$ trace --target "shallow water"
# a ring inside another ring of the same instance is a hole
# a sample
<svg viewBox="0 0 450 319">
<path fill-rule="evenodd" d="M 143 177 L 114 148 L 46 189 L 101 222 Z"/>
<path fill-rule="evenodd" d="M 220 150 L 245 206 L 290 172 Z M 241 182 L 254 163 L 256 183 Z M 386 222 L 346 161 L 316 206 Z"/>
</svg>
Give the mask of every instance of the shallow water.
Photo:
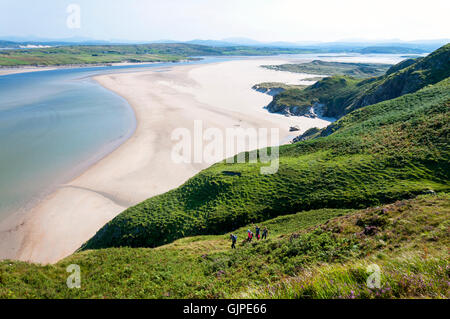
<svg viewBox="0 0 450 319">
<path fill-rule="evenodd" d="M 92 75 L 133 70 L 142 70 L 150 68 L 173 65 L 173 63 L 160 63 L 151 65 L 82 68 L 78 69 L 66 69 L 16 74 L 0 76 L 0 221 L 12 212 L 27 208 L 46 193 L 50 191 L 57 185 L 68 181 L 94 162 L 117 147 L 133 133 L 135 128 L 135 119 L 132 109 L 124 99 L 102 87 L 90 78 Z"/>
<path fill-rule="evenodd" d="M 0 218 L 8 212 L 19 209 L 32 199 L 37 197 L 44 191 L 72 176 L 76 173 L 76 168 L 86 163 L 101 149 L 113 148 L 133 132 L 135 124 L 133 113 L 125 101 L 88 79 L 75 79 L 78 74 L 72 73 L 64 74 L 58 73 L 38 72 L 0 77 Z"/>
</svg>

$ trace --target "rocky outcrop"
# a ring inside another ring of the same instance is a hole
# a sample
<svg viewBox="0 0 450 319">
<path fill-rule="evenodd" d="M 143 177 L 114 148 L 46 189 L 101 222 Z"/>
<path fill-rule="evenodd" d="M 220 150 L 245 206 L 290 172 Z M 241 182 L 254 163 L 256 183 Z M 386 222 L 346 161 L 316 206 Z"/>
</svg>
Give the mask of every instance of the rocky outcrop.
<svg viewBox="0 0 450 319">
<path fill-rule="evenodd" d="M 288 116 L 303 116 L 311 118 L 317 118 L 318 116 L 322 116 L 323 104 L 317 103 L 313 103 L 313 105 L 285 105 L 278 103 L 274 99 L 266 108 L 269 112 L 282 114 Z"/>
<path fill-rule="evenodd" d="M 255 85 L 251 88 L 259 92 L 264 93 L 269 95 L 274 96 L 286 90 L 284 89 L 286 88 L 278 87 L 264 87 L 260 85 Z"/>
</svg>

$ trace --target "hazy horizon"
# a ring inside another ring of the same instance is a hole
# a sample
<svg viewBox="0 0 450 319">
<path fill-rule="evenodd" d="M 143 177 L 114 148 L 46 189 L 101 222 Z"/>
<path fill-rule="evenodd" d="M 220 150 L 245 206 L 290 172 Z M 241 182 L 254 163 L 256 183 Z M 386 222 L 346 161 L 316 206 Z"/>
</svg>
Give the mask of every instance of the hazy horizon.
<svg viewBox="0 0 450 319">
<path fill-rule="evenodd" d="M 236 1 L 199 0 L 191 1 L 173 0 L 169 2 L 128 0 L 100 0 L 96 1 L 78 0 L 63 1 L 41 0 L 38 7 L 30 0 L 15 1 L 11 0 L 3 0 L 0 4 L 0 37 L 63 39 L 76 38 L 111 41 L 148 42 L 164 40 L 187 41 L 196 39 L 225 41 L 230 38 L 244 38 L 262 42 L 355 42 L 418 41 L 446 39 L 450 38 L 450 20 L 446 19 L 450 8 L 450 1 L 430 0 L 425 7 L 422 1 L 396 1 L 380 0 L 375 3 L 349 0 L 339 2 L 327 0 L 313 2 L 290 0 L 260 0 Z M 67 21 L 75 13 L 79 13 L 79 25 L 69 25 Z"/>
<path fill-rule="evenodd" d="M 200 41 L 207 41 L 228 43 L 249 42 L 254 42 L 255 45 L 260 44 L 282 43 L 304 45 L 315 45 L 333 43 L 363 44 L 365 43 L 369 44 L 398 43 L 429 43 L 448 41 L 450 40 L 449 38 L 431 38 L 407 40 L 395 39 L 359 39 L 347 38 L 330 41 L 284 41 L 280 40 L 266 41 L 260 41 L 250 38 L 241 37 L 219 38 L 191 38 L 186 40 L 170 39 L 135 40 L 119 39 L 102 39 L 86 37 L 79 37 L 75 36 L 71 37 L 42 37 L 31 34 L 24 36 L 4 35 L 0 35 L 0 40 L 12 41 L 37 42 L 47 42 L 56 41 L 54 42 L 64 41 L 77 43 L 78 42 L 105 42 L 130 44 L 149 43 L 162 43 L 167 42 L 180 43 Z"/>
</svg>

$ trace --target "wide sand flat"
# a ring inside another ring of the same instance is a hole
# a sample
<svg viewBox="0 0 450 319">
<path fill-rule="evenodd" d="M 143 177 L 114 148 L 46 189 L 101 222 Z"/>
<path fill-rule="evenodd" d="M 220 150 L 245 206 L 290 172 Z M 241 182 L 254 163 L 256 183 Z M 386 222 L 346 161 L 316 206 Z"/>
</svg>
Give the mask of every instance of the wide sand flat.
<svg viewBox="0 0 450 319">
<path fill-rule="evenodd" d="M 299 125 L 303 131 L 311 127 L 325 127 L 329 122 L 325 120 L 300 117 L 288 117 L 269 113 L 262 108 L 271 101 L 271 97 L 250 89 L 254 84 L 265 82 L 280 82 L 300 84 L 300 80 L 308 76 L 259 68 L 260 64 L 274 64 L 287 62 L 283 60 L 246 59 L 212 64 L 181 66 L 130 73 L 101 75 L 95 78 L 100 84 L 125 98 L 133 108 L 137 119 L 137 127 L 134 135 L 118 148 L 68 184 L 61 186 L 26 214 L 12 216 L 0 225 L 0 257 L 45 263 L 53 263 L 71 254 L 98 231 L 102 226 L 126 208 L 150 197 L 177 187 L 201 170 L 208 167 L 211 163 L 174 163 L 170 154 L 176 142 L 171 140 L 171 133 L 177 128 L 187 128 L 192 131 L 195 120 L 201 120 L 204 127 L 224 129 L 236 127 L 249 128 L 279 128 L 281 143 L 298 134 L 289 133 L 289 126 Z"/>
</svg>

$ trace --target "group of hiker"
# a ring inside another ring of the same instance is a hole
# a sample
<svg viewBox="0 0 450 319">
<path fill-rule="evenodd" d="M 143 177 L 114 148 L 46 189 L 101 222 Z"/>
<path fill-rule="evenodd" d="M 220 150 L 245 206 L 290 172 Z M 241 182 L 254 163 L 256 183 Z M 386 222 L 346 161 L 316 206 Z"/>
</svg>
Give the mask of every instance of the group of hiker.
<svg viewBox="0 0 450 319">
<path fill-rule="evenodd" d="M 255 235 L 257 239 L 258 240 L 263 239 L 267 239 L 268 231 L 267 227 L 264 227 L 261 235 L 261 230 L 259 226 L 257 225 L 256 224 L 255 231 Z M 233 234 L 230 234 L 230 238 L 232 243 L 231 246 L 232 249 L 236 249 L 235 245 L 237 241 L 237 235 Z M 253 232 L 249 229 L 247 231 L 247 242 L 251 242 L 252 241 L 254 236 Z"/>
</svg>

